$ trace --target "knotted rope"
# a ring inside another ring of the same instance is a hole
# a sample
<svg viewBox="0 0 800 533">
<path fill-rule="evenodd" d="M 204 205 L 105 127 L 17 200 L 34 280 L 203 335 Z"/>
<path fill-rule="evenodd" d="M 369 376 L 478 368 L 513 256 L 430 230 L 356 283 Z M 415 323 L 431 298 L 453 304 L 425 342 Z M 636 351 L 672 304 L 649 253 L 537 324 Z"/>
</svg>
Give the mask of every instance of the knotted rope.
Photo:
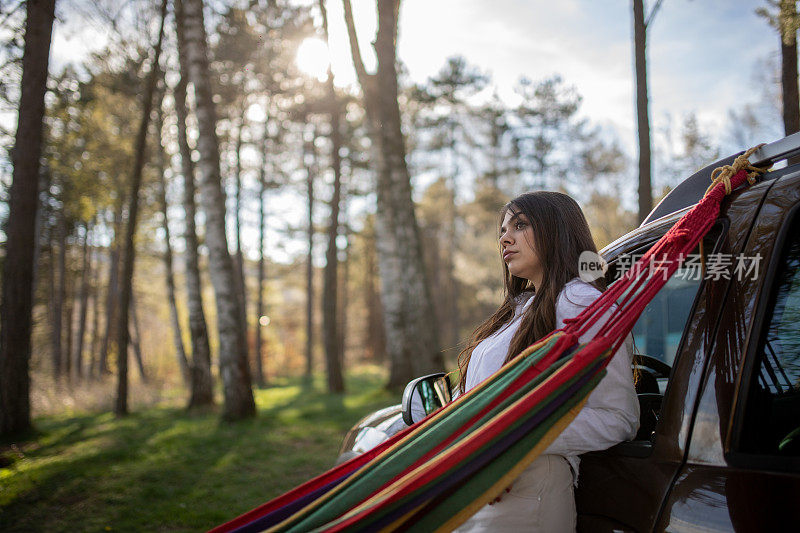
<svg viewBox="0 0 800 533">
<path fill-rule="evenodd" d="M 724 184 L 725 191 L 725 195 L 729 195 L 732 191 L 731 178 L 739 172 L 743 170 L 747 172 L 746 179 L 751 186 L 755 183 L 757 178 L 770 170 L 772 166 L 761 168 L 753 165 L 748 161 L 751 155 L 766 143 L 762 143 L 749 149 L 737 157 L 731 165 L 725 165 L 715 168 L 711 174 L 711 183 L 704 194 L 707 194 L 720 183 Z M 699 240 L 699 251 L 701 262 L 701 270 L 704 279 L 706 275 L 706 261 L 704 251 L 703 240 Z"/>
<path fill-rule="evenodd" d="M 763 143 L 749 149 L 735 159 L 731 165 L 726 165 L 718 167 L 712 171 L 711 176 L 712 182 L 706 190 L 706 194 L 714 188 L 719 183 L 723 183 L 725 187 L 725 194 L 728 195 L 732 192 L 731 179 L 735 174 L 742 170 L 747 170 L 747 180 L 751 185 L 755 183 L 757 177 L 767 172 L 772 167 L 762 168 L 753 166 L 748 159 L 752 154 L 764 145 Z"/>
</svg>

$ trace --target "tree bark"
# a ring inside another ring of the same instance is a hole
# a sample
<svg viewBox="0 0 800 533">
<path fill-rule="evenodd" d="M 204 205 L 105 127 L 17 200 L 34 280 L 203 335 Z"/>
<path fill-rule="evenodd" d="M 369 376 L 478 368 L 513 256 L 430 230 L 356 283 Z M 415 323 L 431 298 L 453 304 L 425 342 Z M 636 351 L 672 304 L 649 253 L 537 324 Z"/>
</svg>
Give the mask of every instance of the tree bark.
<svg viewBox="0 0 800 533">
<path fill-rule="evenodd" d="M 244 270 L 244 259 L 241 238 L 241 201 L 242 185 L 241 176 L 242 168 L 241 153 L 243 145 L 243 137 L 242 133 L 244 128 L 246 107 L 246 98 L 242 95 L 242 106 L 237 133 L 237 138 L 235 146 L 235 209 L 234 218 L 236 245 L 236 277 L 240 310 L 240 318 L 245 339 L 245 349 L 247 353 L 248 365 L 250 360 L 249 353 L 247 314 L 246 281 Z"/>
<path fill-rule="evenodd" d="M 132 293 L 130 301 L 130 317 L 134 335 L 129 337 L 131 340 L 131 344 L 134 356 L 142 383 L 147 383 L 148 379 L 143 360 L 143 355 L 141 343 L 141 331 L 139 324 L 136 301 Z"/>
<path fill-rule="evenodd" d="M 99 309 L 100 305 L 99 290 L 99 285 L 96 281 L 91 284 L 92 327 L 92 331 L 89 352 L 89 367 L 88 374 L 90 378 L 94 378 L 98 376 L 98 361 L 97 352 L 100 338 L 99 327 L 99 318 L 100 314 Z M 99 255 L 98 247 L 94 247 L 93 250 L 96 278 L 99 279 L 100 270 Z"/>
<path fill-rule="evenodd" d="M 785 132 L 785 136 L 800 131 L 800 98 L 798 95 L 798 86 L 797 45 L 796 40 L 789 45 L 782 43 L 782 61 L 783 117 Z"/>
<path fill-rule="evenodd" d="M 53 304 L 49 307 L 51 351 L 51 366 L 52 376 L 54 380 L 58 379 L 60 375 L 60 319 L 55 310 L 57 299 L 57 292 L 56 269 L 57 261 L 55 236 L 53 229 L 48 234 L 49 254 L 49 260 L 50 262 L 48 275 L 49 293 L 50 300 Z"/>
<path fill-rule="evenodd" d="M 449 331 L 447 342 L 448 350 L 454 350 L 460 342 L 460 315 L 458 303 L 458 282 L 455 271 L 454 251 L 458 248 L 441 239 L 442 250 L 448 250 L 444 255 L 443 259 L 445 264 L 446 280 L 447 287 L 445 292 Z M 449 196 L 446 234 L 451 238 L 456 237 L 458 209 L 456 202 L 457 179 L 460 174 L 458 163 L 457 144 L 455 124 L 451 124 L 449 135 L 450 139 L 450 144 L 449 148 L 452 165 L 452 170 L 449 181 Z M 458 355 L 457 348 L 454 355 Z"/>
<path fill-rule="evenodd" d="M 326 358 L 326 365 L 329 392 L 344 392 L 344 383 L 340 348 L 339 313 L 341 309 L 338 306 L 338 252 L 336 240 L 339 232 L 339 220 L 341 189 L 341 166 L 340 149 L 341 145 L 340 118 L 338 109 L 331 109 L 331 158 L 334 175 L 333 193 L 330 204 L 331 214 L 327 233 L 328 241 L 326 253 L 326 264 L 323 274 L 324 279 L 323 290 L 323 333 Z"/>
<path fill-rule="evenodd" d="M 255 346 L 255 380 L 261 387 L 266 383 L 263 360 L 264 337 L 261 322 L 261 317 L 264 313 L 265 258 L 266 216 L 266 195 L 267 189 L 266 172 L 268 145 L 268 122 L 265 122 L 261 150 L 262 157 L 259 178 L 260 191 L 259 196 L 259 250 L 257 296 L 255 320 L 256 327 Z"/>
<path fill-rule="evenodd" d="M 109 253 L 109 274 L 106 295 L 105 330 L 99 353 L 98 372 L 100 377 L 110 373 L 108 362 L 109 347 L 116 327 L 117 311 L 117 305 L 119 294 L 119 272 L 120 250 L 122 243 L 122 208 L 124 199 L 120 198 L 114 211 L 114 242 Z"/>
<path fill-rule="evenodd" d="M 59 209 L 55 215 L 57 220 L 56 227 L 56 239 L 51 241 L 51 273 L 53 284 L 53 294 L 51 339 L 52 347 L 52 368 L 54 381 L 62 378 L 62 347 L 63 329 L 62 325 L 63 317 L 64 288 L 63 284 L 65 265 L 64 239 L 62 237 L 66 230 L 64 226 L 62 213 Z M 58 254 L 55 253 L 56 247 L 52 245 L 57 243 Z"/>
<path fill-rule="evenodd" d="M 209 251 L 209 268 L 216 297 L 220 351 L 220 368 L 224 390 L 223 418 L 230 420 L 255 416 L 255 407 L 247 358 L 244 334 L 239 318 L 239 308 L 232 260 L 228 248 L 225 230 L 225 206 L 221 186 L 219 146 L 216 131 L 216 113 L 210 86 L 206 35 L 203 20 L 203 0 L 177 0 L 176 5 L 182 3 L 183 26 L 186 43 L 184 49 L 188 57 L 190 78 L 195 88 L 198 129 L 198 151 L 200 155 L 201 192 L 206 218 L 206 241 Z"/>
<path fill-rule="evenodd" d="M 336 95 L 332 70 L 329 64 L 326 82 L 331 131 L 330 137 L 331 147 L 331 164 L 334 175 L 333 191 L 330 203 L 330 220 L 327 232 L 328 240 L 326 254 L 326 263 L 323 274 L 323 294 L 322 299 L 323 333 L 326 363 L 328 390 L 334 393 L 342 393 L 345 389 L 342 366 L 341 341 L 339 314 L 340 313 L 338 284 L 339 280 L 337 238 L 339 231 L 339 222 L 341 195 L 341 147 L 342 143 L 341 126 L 341 109 Z M 322 15 L 323 31 L 326 41 L 328 40 L 328 23 L 324 0 L 320 0 L 319 5 Z"/>
<path fill-rule="evenodd" d="M 782 78 L 783 112 L 784 129 L 787 136 L 800 131 L 800 96 L 798 92 L 798 64 L 796 35 L 792 32 L 785 33 L 779 28 L 781 41 Z M 779 21 L 786 19 L 793 19 L 797 16 L 795 0 L 782 0 Z"/>
<path fill-rule="evenodd" d="M 365 282 L 367 289 L 367 303 L 368 318 L 366 324 L 367 349 L 370 357 L 375 361 L 384 361 L 386 357 L 386 344 L 385 321 L 383 317 L 383 307 L 380 295 L 379 280 L 376 274 L 377 268 L 375 250 L 377 246 L 373 226 L 368 237 L 370 242 L 365 245 L 366 278 Z"/>
<path fill-rule="evenodd" d="M 313 130 L 312 139 L 304 142 L 303 159 L 306 167 L 307 181 L 307 239 L 308 249 L 306 265 L 306 361 L 305 374 L 306 378 L 310 378 L 313 370 L 314 295 L 313 250 L 314 227 L 313 222 L 314 194 L 314 177 L 316 153 L 314 144 L 315 130 Z"/>
<path fill-rule="evenodd" d="M 165 234 L 165 240 L 164 260 L 166 275 L 167 294 L 170 311 L 171 322 L 178 366 L 185 384 L 190 388 L 191 380 L 189 365 L 184 346 L 176 298 L 176 291 L 173 264 L 173 254 L 171 244 L 171 236 L 168 217 L 168 207 L 166 193 L 166 165 L 164 149 L 161 139 L 161 133 L 163 126 L 162 112 L 159 107 L 158 114 L 157 129 L 158 133 L 157 160 L 159 179 L 159 184 L 157 192 L 163 218 L 163 226 Z"/>
<path fill-rule="evenodd" d="M 59 290 L 61 294 L 61 310 L 63 325 L 61 345 L 61 373 L 69 380 L 72 376 L 72 309 L 75 299 L 75 295 L 72 290 L 72 282 L 69 270 L 67 267 L 67 254 L 69 250 L 67 243 L 67 225 L 66 220 L 62 219 L 61 245 L 59 266 Z"/>
<path fill-rule="evenodd" d="M 189 67 L 182 21 L 182 6 L 180 2 L 175 2 L 175 25 L 179 51 L 180 77 L 174 91 L 178 130 L 178 142 L 181 158 L 181 169 L 184 180 L 184 190 L 183 205 L 185 216 L 184 226 L 186 285 L 190 338 L 192 349 L 191 376 L 191 393 L 188 407 L 193 408 L 214 404 L 211 358 L 207 324 L 203 307 L 202 288 L 199 265 L 195 194 L 195 170 L 186 130 L 188 111 L 186 100 L 186 91 L 189 80 Z"/>
<path fill-rule="evenodd" d="M 74 354 L 73 363 L 73 375 L 80 380 L 84 375 L 84 366 L 83 357 L 89 299 L 89 294 L 90 274 L 92 270 L 91 259 L 89 249 L 89 233 L 90 229 L 88 223 L 84 225 L 84 235 L 82 251 L 82 273 L 81 277 L 79 319 L 77 337 L 77 343 Z"/>
<path fill-rule="evenodd" d="M 141 186 L 148 128 L 155 90 L 160 68 L 159 63 L 162 45 L 167 7 L 167 0 L 162 0 L 161 9 L 161 18 L 157 40 L 154 50 L 153 60 L 144 97 L 142 116 L 136 141 L 134 168 L 131 177 L 128 213 L 123 261 L 122 288 L 120 295 L 120 315 L 118 323 L 118 370 L 117 393 L 114 411 L 117 416 L 124 416 L 128 414 L 128 381 L 127 370 L 129 335 L 128 323 L 133 281 L 135 257 L 135 246 L 134 239 L 138 215 L 139 191 Z"/>
<path fill-rule="evenodd" d="M 38 191 L 45 95 L 55 0 L 28 0 L 22 69 L 21 92 L 14 152 L 12 182 L 9 193 L 9 216 L 6 231 L 6 253 L 2 277 L 2 299 L 0 305 L 0 379 L 4 385 L 0 389 L 0 436 L 19 433 L 31 428 L 29 363 L 31 351 L 33 264 L 35 229 L 38 201 Z"/>
<path fill-rule="evenodd" d="M 396 66 L 396 44 L 399 0 L 378 0 L 378 29 L 375 44 L 378 66 L 376 75 L 367 74 L 360 57 L 350 1 L 343 0 L 345 15 L 354 63 L 364 97 L 373 149 L 372 157 L 377 171 L 377 200 L 376 227 L 378 260 L 380 272 L 390 370 L 389 387 L 400 388 L 413 377 L 441 370 L 444 365 L 439 343 L 437 326 L 423 260 L 420 234 L 411 193 L 410 177 L 405 159 L 405 144 L 401 129 Z"/>
<path fill-rule="evenodd" d="M 337 317 L 338 329 L 338 339 L 337 337 L 339 359 L 341 367 L 345 369 L 345 345 L 347 326 L 347 316 L 349 292 L 348 291 L 348 286 L 350 259 L 350 251 L 349 236 L 346 222 L 342 225 L 345 231 L 344 236 L 346 245 L 344 251 L 345 256 L 342 262 L 342 271 L 339 282 L 340 286 L 339 297 L 339 312 Z"/>
<path fill-rule="evenodd" d="M 646 45 L 646 28 L 644 14 L 643 0 L 633 0 L 634 36 L 637 113 L 639 155 L 638 168 L 639 175 L 638 194 L 638 222 L 642 223 L 652 209 L 651 158 L 651 151 L 647 78 Z"/>
</svg>

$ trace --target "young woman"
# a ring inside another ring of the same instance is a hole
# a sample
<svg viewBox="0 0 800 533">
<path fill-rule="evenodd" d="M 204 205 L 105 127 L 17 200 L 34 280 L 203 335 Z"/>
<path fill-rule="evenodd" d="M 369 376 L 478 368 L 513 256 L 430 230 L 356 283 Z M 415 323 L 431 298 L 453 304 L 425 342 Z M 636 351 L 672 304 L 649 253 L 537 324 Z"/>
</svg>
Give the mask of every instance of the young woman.
<svg viewBox="0 0 800 533">
<path fill-rule="evenodd" d="M 517 354 L 552 330 L 563 327 L 566 319 L 574 317 L 595 300 L 605 288 L 602 279 L 590 284 L 578 278 L 579 256 L 584 250 L 597 251 L 585 218 L 578 204 L 567 195 L 555 192 L 538 191 L 524 194 L 508 203 L 501 212 L 500 243 L 505 284 L 505 299 L 495 313 L 476 329 L 468 346 L 459 356 L 461 375 L 459 387 L 462 394 L 492 374 Z M 497 501 L 486 506 L 460 527 L 458 531 L 533 531 L 552 532 L 575 531 L 576 519 L 573 486 L 577 484 L 578 455 L 588 451 L 601 450 L 634 437 L 639 426 L 639 408 L 631 370 L 632 347 L 629 340 L 613 356 L 607 368 L 607 373 L 589 397 L 582 411 L 538 459 L 532 463 Z M 579 340 L 584 343 L 593 336 L 605 320 L 601 320 Z"/>
</svg>

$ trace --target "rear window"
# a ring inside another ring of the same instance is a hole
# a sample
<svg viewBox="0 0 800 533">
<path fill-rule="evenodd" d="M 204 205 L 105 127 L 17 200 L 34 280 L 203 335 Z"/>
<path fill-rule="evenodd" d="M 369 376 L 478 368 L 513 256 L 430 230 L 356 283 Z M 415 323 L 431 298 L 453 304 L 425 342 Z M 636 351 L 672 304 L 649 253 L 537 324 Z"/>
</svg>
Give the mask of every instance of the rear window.
<svg viewBox="0 0 800 533">
<path fill-rule="evenodd" d="M 800 457 L 800 218 L 795 210 L 772 285 L 769 305 L 757 354 L 756 365 L 752 374 L 740 444 L 741 451 L 763 455 L 791 457 Z"/>
</svg>

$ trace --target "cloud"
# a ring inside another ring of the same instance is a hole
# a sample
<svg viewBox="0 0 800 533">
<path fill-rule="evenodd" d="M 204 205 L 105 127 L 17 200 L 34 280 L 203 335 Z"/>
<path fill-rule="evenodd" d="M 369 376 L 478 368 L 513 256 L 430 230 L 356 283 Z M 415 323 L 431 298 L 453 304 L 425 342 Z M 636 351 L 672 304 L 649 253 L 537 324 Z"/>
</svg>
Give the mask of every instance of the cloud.
<svg viewBox="0 0 800 533">
<path fill-rule="evenodd" d="M 597 123 L 614 126 L 629 152 L 635 154 L 635 104 L 632 35 L 632 16 L 629 2 L 593 2 L 589 0 L 549 1 L 498 0 L 494 2 L 475 0 L 426 2 L 422 0 L 405 0 L 401 12 L 399 54 L 414 81 L 422 81 L 436 73 L 449 55 L 461 54 L 470 62 L 491 73 L 502 97 L 509 98 L 514 82 L 523 75 L 536 80 L 557 72 L 583 96 L 582 113 Z M 664 3 L 651 26 L 648 37 L 650 114 L 654 127 L 665 114 L 680 116 L 692 111 L 711 123 L 724 124 L 728 109 L 759 98 L 760 88 L 752 84 L 749 73 L 767 54 L 777 51 L 777 37 L 764 21 L 754 14 L 755 3 L 721 1 L 703 2 L 682 0 Z"/>
</svg>

